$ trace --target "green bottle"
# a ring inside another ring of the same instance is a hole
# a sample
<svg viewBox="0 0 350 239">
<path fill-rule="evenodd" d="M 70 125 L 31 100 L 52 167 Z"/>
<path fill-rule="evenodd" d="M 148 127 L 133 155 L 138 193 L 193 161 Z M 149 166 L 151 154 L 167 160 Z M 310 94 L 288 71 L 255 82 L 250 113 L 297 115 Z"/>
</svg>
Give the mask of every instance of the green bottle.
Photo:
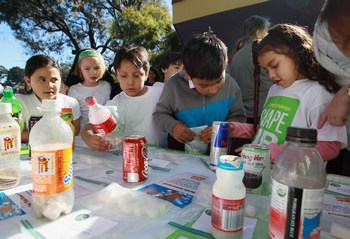
<svg viewBox="0 0 350 239">
<path fill-rule="evenodd" d="M 21 132 L 23 131 L 24 125 L 22 114 L 21 104 L 18 98 L 14 95 L 13 88 L 9 87 L 6 87 L 3 91 L 3 97 L 1 98 L 1 102 L 6 103 L 11 103 L 12 107 L 12 117 L 17 121 L 20 126 Z"/>
</svg>

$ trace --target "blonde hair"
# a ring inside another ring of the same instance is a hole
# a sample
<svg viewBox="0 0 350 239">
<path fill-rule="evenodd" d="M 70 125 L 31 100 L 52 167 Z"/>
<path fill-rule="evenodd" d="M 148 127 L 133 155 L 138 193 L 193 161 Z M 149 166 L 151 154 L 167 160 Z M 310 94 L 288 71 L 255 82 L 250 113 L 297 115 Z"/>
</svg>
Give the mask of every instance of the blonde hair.
<svg viewBox="0 0 350 239">
<path fill-rule="evenodd" d="M 93 49 L 84 49 L 84 50 L 80 52 L 73 74 L 76 76 L 77 76 L 83 80 L 83 75 L 80 69 L 81 65 L 81 60 L 87 57 L 97 57 L 100 64 L 101 74 L 100 72 L 99 79 L 101 79 L 102 78 L 106 70 L 106 68 L 104 60 L 101 54 L 97 50 Z"/>
</svg>

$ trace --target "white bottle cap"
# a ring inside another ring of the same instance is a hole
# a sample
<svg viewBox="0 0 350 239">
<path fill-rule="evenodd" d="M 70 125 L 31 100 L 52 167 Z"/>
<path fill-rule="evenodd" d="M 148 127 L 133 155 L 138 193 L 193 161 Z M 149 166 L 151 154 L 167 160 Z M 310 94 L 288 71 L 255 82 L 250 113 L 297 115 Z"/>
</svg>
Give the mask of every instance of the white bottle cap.
<svg viewBox="0 0 350 239">
<path fill-rule="evenodd" d="M 0 111 L 3 115 L 4 114 L 12 113 L 12 107 L 11 103 L 8 103 L 0 102 Z"/>
<path fill-rule="evenodd" d="M 42 101 L 42 105 L 43 111 L 50 112 L 60 112 L 61 110 L 59 104 L 60 103 L 56 100 L 49 100 L 43 99 Z"/>
</svg>

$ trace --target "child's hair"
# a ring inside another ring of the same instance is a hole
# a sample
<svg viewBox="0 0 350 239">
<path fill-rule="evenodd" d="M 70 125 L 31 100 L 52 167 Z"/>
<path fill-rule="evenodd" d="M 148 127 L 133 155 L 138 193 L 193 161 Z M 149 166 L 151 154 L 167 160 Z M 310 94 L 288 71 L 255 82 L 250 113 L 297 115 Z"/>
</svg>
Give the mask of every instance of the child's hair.
<svg viewBox="0 0 350 239">
<path fill-rule="evenodd" d="M 102 56 L 97 50 L 93 49 L 83 49 L 76 58 L 75 61 L 76 66 L 73 72 L 74 75 L 77 76 L 83 81 L 83 75 L 80 68 L 81 62 L 81 60 L 85 58 L 86 57 L 97 57 L 99 61 L 100 65 L 101 73 L 102 74 L 97 77 L 100 79 L 102 78 L 106 70 L 106 68 L 104 60 Z"/>
<path fill-rule="evenodd" d="M 227 53 L 227 48 L 224 43 L 211 32 L 205 32 L 202 34 L 196 35 L 188 42 L 184 48 L 182 56 L 184 67 L 188 75 L 192 78 L 196 78 L 208 80 L 216 80 L 221 77 L 226 68 L 228 60 Z"/>
<path fill-rule="evenodd" d="M 143 68 L 145 72 L 148 72 L 150 68 L 149 57 L 147 50 L 143 47 L 142 46 L 130 47 L 125 46 L 118 50 L 118 51 L 115 56 L 113 64 L 115 71 L 117 71 L 120 67 L 122 62 L 125 60 L 130 61 L 137 69 Z"/>
<path fill-rule="evenodd" d="M 101 54 L 97 51 L 93 49 L 89 48 L 85 49 L 83 49 L 75 56 L 73 64 L 67 77 L 64 83 L 69 87 L 77 84 L 83 82 L 83 79 L 79 69 L 79 58 L 80 60 L 87 56 L 96 56 L 92 54 L 94 54 L 98 57 L 100 62 L 101 62 L 101 68 L 102 76 L 99 76 L 100 80 L 104 80 L 111 84 L 112 89 L 114 85 L 114 79 L 106 68 L 104 60 Z M 113 94 L 111 92 L 111 98 L 113 98 Z"/>
<path fill-rule="evenodd" d="M 149 70 L 149 71 L 153 71 L 156 76 L 155 81 L 156 82 L 158 82 L 160 80 L 160 76 L 158 70 L 155 66 L 151 66 Z"/>
<path fill-rule="evenodd" d="M 242 43 L 249 42 L 251 42 L 256 39 L 256 32 L 258 31 L 262 31 L 267 28 L 269 28 L 271 24 L 268 18 L 262 16 L 254 15 L 244 21 L 243 28 L 243 34 Z"/>
<path fill-rule="evenodd" d="M 288 24 L 278 24 L 271 28 L 268 33 L 260 42 L 256 41 L 253 42 L 252 48 L 254 67 L 254 76 L 255 78 L 259 77 L 260 71 L 260 67 L 257 60 L 258 56 L 269 51 L 273 51 L 279 54 L 284 54 L 293 59 L 298 67 L 298 71 L 309 79 L 318 82 L 326 88 L 329 92 L 334 93 L 340 89 L 340 85 L 335 82 L 335 77 L 318 63 L 315 57 L 312 44 L 312 39 L 306 28 L 300 26 Z"/>
<path fill-rule="evenodd" d="M 34 73 L 34 72 L 40 68 L 48 66 L 53 67 L 58 69 L 61 75 L 61 73 L 60 68 L 58 64 L 52 57 L 46 55 L 38 54 L 40 55 L 35 55 L 29 58 L 26 63 L 24 71 L 24 76 L 28 77 L 29 79 Z M 31 92 L 32 94 L 32 89 L 28 88 L 26 84 L 25 88 L 25 92 L 30 94 Z"/>
<path fill-rule="evenodd" d="M 26 63 L 24 71 L 24 76 L 28 77 L 29 78 L 32 76 L 37 69 L 48 66 L 56 68 L 60 71 L 59 65 L 58 64 L 52 57 L 45 55 L 39 54 L 41 55 L 35 55 L 29 58 Z"/>
<path fill-rule="evenodd" d="M 179 52 L 171 51 L 167 51 L 163 53 L 160 58 L 160 69 L 166 69 L 172 64 L 176 64 L 180 62 L 182 65 L 182 60 L 181 53 Z"/>
</svg>

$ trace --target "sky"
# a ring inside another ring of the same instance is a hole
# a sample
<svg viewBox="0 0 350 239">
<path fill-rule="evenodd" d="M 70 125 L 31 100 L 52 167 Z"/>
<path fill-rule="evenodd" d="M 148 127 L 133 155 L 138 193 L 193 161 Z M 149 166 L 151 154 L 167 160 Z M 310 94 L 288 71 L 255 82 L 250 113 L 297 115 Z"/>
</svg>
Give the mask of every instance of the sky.
<svg viewBox="0 0 350 239">
<path fill-rule="evenodd" d="M 4 66 L 6 69 L 10 69 L 13 67 L 17 66 L 21 68 L 24 68 L 27 60 L 30 56 L 31 55 L 27 55 L 24 47 L 22 43 L 13 36 L 13 32 L 10 27 L 6 24 L 1 22 L 0 27 L 0 65 Z M 171 14 L 172 14 L 172 9 L 171 0 L 163 0 L 168 7 Z"/>
</svg>

